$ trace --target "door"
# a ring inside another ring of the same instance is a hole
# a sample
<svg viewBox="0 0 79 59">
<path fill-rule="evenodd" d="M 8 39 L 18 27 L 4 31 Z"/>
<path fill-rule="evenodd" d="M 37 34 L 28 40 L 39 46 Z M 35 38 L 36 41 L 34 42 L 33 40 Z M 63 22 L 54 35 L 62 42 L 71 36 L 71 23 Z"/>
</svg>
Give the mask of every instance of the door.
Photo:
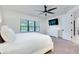
<svg viewBox="0 0 79 59">
<path fill-rule="evenodd" d="M 73 37 L 71 36 L 72 34 L 71 29 L 72 31 L 71 21 L 72 21 L 71 17 L 70 17 L 66 15 L 64 15 L 63 17 L 62 15 L 61 22 L 61 26 L 62 38 L 65 39 L 69 40 Z"/>
</svg>

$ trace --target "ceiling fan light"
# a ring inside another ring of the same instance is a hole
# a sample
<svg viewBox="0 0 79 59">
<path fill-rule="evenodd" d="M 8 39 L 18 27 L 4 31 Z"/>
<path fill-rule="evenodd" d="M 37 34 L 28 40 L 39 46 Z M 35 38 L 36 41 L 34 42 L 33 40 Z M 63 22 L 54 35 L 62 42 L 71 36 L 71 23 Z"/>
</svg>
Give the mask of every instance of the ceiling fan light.
<svg viewBox="0 0 79 59">
<path fill-rule="evenodd" d="M 47 13 L 45 13 L 45 16 L 47 16 Z"/>
</svg>

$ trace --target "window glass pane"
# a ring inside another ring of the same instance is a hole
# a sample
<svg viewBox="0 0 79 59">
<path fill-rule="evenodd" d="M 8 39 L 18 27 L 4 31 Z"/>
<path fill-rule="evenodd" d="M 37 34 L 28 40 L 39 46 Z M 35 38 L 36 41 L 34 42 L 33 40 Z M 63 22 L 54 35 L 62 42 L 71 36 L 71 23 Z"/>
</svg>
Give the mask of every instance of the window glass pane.
<svg viewBox="0 0 79 59">
<path fill-rule="evenodd" d="M 36 26 L 40 26 L 40 22 L 38 21 L 36 21 Z"/>
<path fill-rule="evenodd" d="M 24 19 L 21 19 L 20 22 L 20 32 L 28 32 L 28 20 Z"/>
<path fill-rule="evenodd" d="M 29 26 L 29 32 L 34 32 L 34 26 Z"/>
<path fill-rule="evenodd" d="M 38 32 L 40 31 L 40 23 L 41 22 L 37 21 L 35 23 L 35 31 Z"/>
<path fill-rule="evenodd" d="M 28 20 L 21 20 L 20 23 L 20 25 L 27 26 L 28 26 Z"/>
<path fill-rule="evenodd" d="M 34 26 L 34 21 L 29 21 L 29 26 Z"/>
<path fill-rule="evenodd" d="M 36 26 L 36 30 L 34 31 L 39 32 L 40 31 L 40 27 L 38 26 Z"/>
<path fill-rule="evenodd" d="M 28 27 L 26 26 L 21 26 L 21 32 L 28 32 Z"/>
<path fill-rule="evenodd" d="M 40 31 L 40 22 L 39 21 L 35 21 L 23 19 L 20 21 L 20 31 L 23 32 L 31 32 L 38 31 L 36 32 Z"/>
</svg>

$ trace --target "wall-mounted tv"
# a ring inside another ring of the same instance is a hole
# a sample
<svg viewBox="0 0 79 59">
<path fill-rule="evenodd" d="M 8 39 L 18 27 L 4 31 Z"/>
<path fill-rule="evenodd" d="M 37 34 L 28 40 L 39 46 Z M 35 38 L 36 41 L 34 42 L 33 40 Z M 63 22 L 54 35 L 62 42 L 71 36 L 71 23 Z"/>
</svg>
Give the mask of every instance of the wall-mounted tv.
<svg viewBox="0 0 79 59">
<path fill-rule="evenodd" d="M 56 25 L 58 25 L 58 18 L 53 19 L 49 20 L 49 26 Z"/>
</svg>

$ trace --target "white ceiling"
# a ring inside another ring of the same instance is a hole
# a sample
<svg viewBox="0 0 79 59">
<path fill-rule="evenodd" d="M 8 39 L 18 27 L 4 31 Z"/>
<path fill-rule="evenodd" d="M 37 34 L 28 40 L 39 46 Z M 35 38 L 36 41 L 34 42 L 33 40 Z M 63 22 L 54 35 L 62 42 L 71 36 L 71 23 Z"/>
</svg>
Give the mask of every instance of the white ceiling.
<svg viewBox="0 0 79 59">
<path fill-rule="evenodd" d="M 58 8 L 52 11 L 50 11 L 56 13 L 54 14 L 49 14 L 46 16 L 43 14 L 39 15 L 40 13 L 41 12 L 37 10 L 44 10 L 44 6 L 42 5 L 6 5 L 4 6 L 3 7 L 3 8 L 9 9 L 19 12 L 24 13 L 28 15 L 34 16 L 46 19 L 47 18 L 53 18 L 53 17 L 61 15 L 67 13 L 67 12 L 75 7 L 75 5 L 47 5 L 47 9 L 50 9 L 54 7 L 56 7 Z"/>
</svg>

